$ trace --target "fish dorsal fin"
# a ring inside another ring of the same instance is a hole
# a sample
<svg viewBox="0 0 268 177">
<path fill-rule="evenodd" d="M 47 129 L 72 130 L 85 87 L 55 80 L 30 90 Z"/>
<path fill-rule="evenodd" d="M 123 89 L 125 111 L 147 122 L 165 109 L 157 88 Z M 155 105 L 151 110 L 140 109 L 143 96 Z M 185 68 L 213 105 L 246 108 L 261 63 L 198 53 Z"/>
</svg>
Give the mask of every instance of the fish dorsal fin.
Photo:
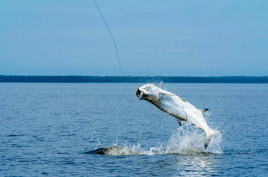
<svg viewBox="0 0 268 177">
<path fill-rule="evenodd" d="M 159 87 L 160 88 L 163 90 L 166 90 L 166 88 L 163 83 L 163 81 L 161 81 Z"/>
<path fill-rule="evenodd" d="M 205 109 L 199 109 L 203 114 L 204 116 L 205 112 L 206 112 L 210 109 L 207 108 L 203 108 Z"/>
</svg>

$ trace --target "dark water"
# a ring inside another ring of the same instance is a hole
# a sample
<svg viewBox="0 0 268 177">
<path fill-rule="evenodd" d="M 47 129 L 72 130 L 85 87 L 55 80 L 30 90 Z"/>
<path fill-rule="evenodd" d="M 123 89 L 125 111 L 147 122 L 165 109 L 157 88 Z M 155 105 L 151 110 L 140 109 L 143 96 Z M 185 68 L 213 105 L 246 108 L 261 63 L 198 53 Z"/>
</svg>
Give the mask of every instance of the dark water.
<svg viewBox="0 0 268 177">
<path fill-rule="evenodd" d="M 167 89 L 183 98 L 199 108 L 210 108 L 209 112 L 206 116 L 208 125 L 213 129 L 221 130 L 223 134 L 214 138 L 206 151 L 203 146 L 204 133 L 192 126 L 184 123 L 181 128 L 174 118 L 159 110 L 152 105 L 145 101 L 140 101 L 135 94 L 136 88 L 144 84 L 24 84 L 0 83 L 0 176 L 136 176 L 228 176 L 268 176 L 268 131 L 266 127 L 268 123 L 268 85 L 242 84 L 166 84 Z M 110 146 L 116 146 L 109 155 L 89 154 L 85 153 L 100 148 L 104 148 Z"/>
</svg>

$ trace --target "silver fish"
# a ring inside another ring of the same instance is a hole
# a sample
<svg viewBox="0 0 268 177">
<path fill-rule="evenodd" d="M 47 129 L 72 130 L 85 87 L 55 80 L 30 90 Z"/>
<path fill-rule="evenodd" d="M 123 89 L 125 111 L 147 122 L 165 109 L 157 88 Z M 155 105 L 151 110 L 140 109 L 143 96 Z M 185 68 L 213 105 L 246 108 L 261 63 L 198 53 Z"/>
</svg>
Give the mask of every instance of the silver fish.
<svg viewBox="0 0 268 177">
<path fill-rule="evenodd" d="M 213 130 L 208 126 L 204 117 L 204 113 L 209 109 L 198 109 L 191 104 L 185 100 L 176 95 L 165 90 L 165 88 L 162 82 L 161 81 L 160 86 L 161 88 L 157 87 L 153 84 L 150 83 L 142 86 L 137 89 L 136 93 L 137 97 L 141 100 L 145 100 L 151 103 L 161 110 L 175 117 L 180 125 L 181 125 L 181 121 L 186 121 L 200 129 L 205 133 L 204 147 L 207 148 L 213 135 L 217 134 L 222 132 L 215 130 Z"/>
</svg>

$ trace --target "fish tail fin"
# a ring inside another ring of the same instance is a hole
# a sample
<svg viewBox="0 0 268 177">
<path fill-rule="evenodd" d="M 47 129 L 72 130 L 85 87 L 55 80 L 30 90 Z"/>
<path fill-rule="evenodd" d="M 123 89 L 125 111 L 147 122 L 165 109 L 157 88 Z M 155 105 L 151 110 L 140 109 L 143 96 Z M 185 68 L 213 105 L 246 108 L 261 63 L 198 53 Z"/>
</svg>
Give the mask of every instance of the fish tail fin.
<svg viewBox="0 0 268 177">
<path fill-rule="evenodd" d="M 204 143 L 205 149 L 207 148 L 211 140 L 211 138 L 215 135 L 223 133 L 222 132 L 215 130 L 210 129 L 209 132 L 208 131 L 205 135 L 205 139 Z"/>
</svg>

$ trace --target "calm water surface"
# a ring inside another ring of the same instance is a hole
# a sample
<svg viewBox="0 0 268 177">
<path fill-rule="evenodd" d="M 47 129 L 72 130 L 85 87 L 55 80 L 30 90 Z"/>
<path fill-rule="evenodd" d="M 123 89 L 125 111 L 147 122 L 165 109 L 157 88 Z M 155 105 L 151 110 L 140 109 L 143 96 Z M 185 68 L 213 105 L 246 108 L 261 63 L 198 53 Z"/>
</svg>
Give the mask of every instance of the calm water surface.
<svg viewBox="0 0 268 177">
<path fill-rule="evenodd" d="M 176 94 L 199 108 L 209 108 L 206 118 L 208 125 L 213 129 L 219 130 L 224 133 L 214 138 L 206 151 L 203 146 L 204 133 L 191 125 L 184 123 L 180 128 L 175 118 L 159 110 L 148 102 L 139 100 L 135 94 L 136 89 L 143 84 L 56 84 L 42 84 L 0 83 L 0 176 L 151 176 L 268 176 L 268 128 L 268 85 L 242 84 L 166 84 L 167 90 Z M 110 146 L 115 148 L 107 155 L 89 154 L 85 153 L 99 148 L 104 148 Z"/>
</svg>

